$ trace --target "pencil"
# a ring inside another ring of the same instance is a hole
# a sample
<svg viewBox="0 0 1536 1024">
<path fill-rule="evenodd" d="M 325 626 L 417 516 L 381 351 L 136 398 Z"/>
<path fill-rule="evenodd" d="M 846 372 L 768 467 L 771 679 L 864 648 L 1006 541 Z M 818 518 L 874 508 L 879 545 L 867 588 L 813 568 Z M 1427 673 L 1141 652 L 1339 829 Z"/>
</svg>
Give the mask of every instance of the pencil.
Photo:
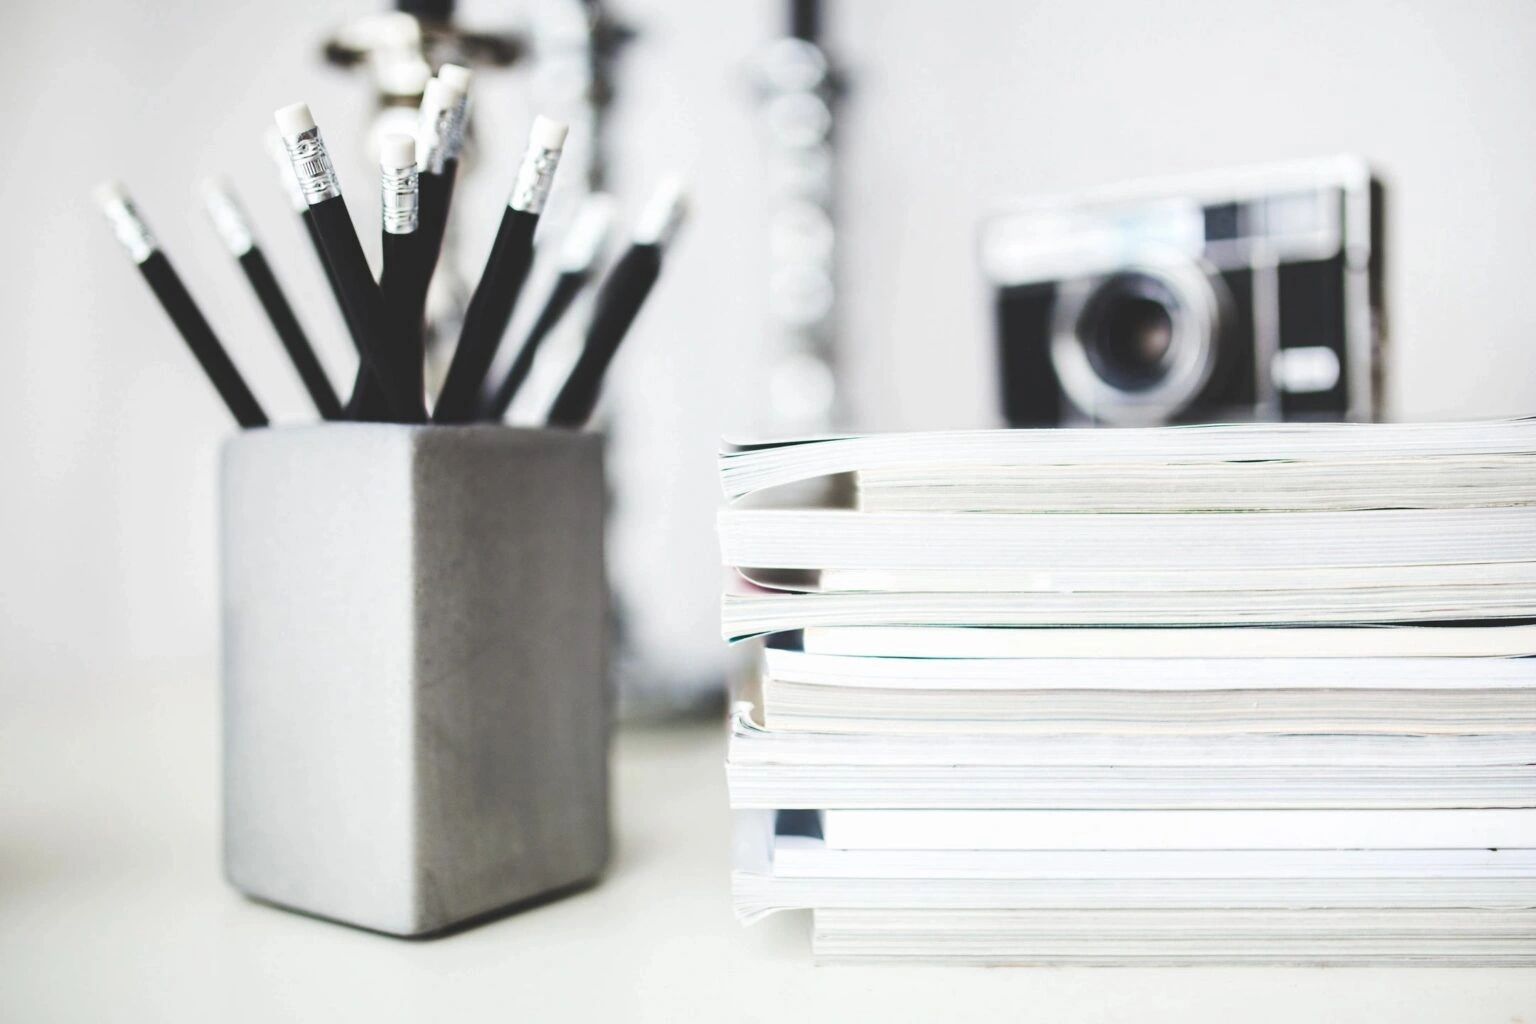
<svg viewBox="0 0 1536 1024">
<path fill-rule="evenodd" d="M 422 423 L 428 420 L 424 400 L 424 343 L 422 309 L 417 305 L 412 288 L 420 278 L 419 185 L 415 139 L 406 135 L 387 135 L 381 145 L 381 214 L 383 263 L 380 280 L 395 364 L 413 399 L 404 422 Z"/>
<path fill-rule="evenodd" d="M 546 424 L 552 427 L 579 428 L 589 420 L 600 396 L 603 378 L 613 357 L 625 337 L 658 278 L 664 250 L 674 236 L 684 214 L 683 193 L 680 181 L 668 179 L 660 186 L 637 221 L 632 244 L 604 279 L 596 298 L 593 316 L 575 367 L 553 403 Z"/>
<path fill-rule="evenodd" d="M 552 330 L 557 326 L 591 278 L 594 268 L 607 240 L 613 217 L 613 199 L 604 193 L 592 193 L 584 198 L 562 243 L 558 259 L 558 273 L 541 309 L 502 381 L 492 394 L 484 398 L 480 412 L 480 419 L 497 422 L 504 418 L 515 396 L 529 375 L 540 347 Z"/>
<path fill-rule="evenodd" d="M 406 271 L 399 256 L 385 293 L 390 319 L 420 325 L 422 359 L 406 367 L 412 393 L 424 392 L 425 318 L 430 285 L 444 237 L 458 154 L 463 138 L 463 118 L 467 116 L 467 94 L 470 72 L 457 65 L 444 65 L 440 77 L 428 80 L 418 114 L 417 230 L 411 246 L 410 271 Z M 347 412 L 351 419 L 389 419 L 377 385 L 371 384 L 366 366 L 360 366 Z M 413 405 L 409 419 L 416 423 L 426 416 L 424 403 L 419 409 Z M 381 275 L 381 290 L 386 286 Z M 396 244 L 386 241 L 387 248 Z"/>
<path fill-rule="evenodd" d="M 392 371 L 383 300 L 358 239 L 328 152 L 309 108 L 301 102 L 276 110 L 274 117 L 319 235 L 323 257 L 331 266 L 344 308 L 358 331 L 362 360 L 383 394 L 391 416 L 409 418 L 413 405 L 408 382 Z"/>
<path fill-rule="evenodd" d="M 423 423 L 428 420 L 424 400 L 424 339 L 422 322 L 423 308 L 417 306 L 415 298 L 420 259 L 418 250 L 419 200 L 415 141 L 410 135 L 392 134 L 380 141 L 380 192 L 382 268 L 378 284 L 382 296 L 391 370 L 405 380 L 414 399 L 410 408 L 400 415 L 392 414 L 366 365 L 359 366 L 346 418 L 363 421 Z"/>
<path fill-rule="evenodd" d="M 532 262 L 534 233 L 551 187 L 567 131 L 566 126 L 541 116 L 536 118 L 491 253 L 468 306 L 460 337 L 432 416 L 436 423 L 461 423 L 473 421 L 478 410 L 481 387 L 504 334 Z"/>
<path fill-rule="evenodd" d="M 464 144 L 467 125 L 471 71 L 458 65 L 444 64 L 424 93 L 419 118 L 418 137 L 420 266 L 412 295 L 424 318 L 430 284 L 440 257 L 446 233 L 460 154 Z"/>
<path fill-rule="evenodd" d="M 305 195 L 296 175 L 280 133 L 274 127 L 270 127 L 267 134 L 269 149 L 277 166 L 278 176 L 291 205 L 299 216 L 317 261 L 320 265 L 355 348 L 361 358 L 362 345 L 360 328 L 354 323 L 342 299 L 340 289 L 330 263 L 325 257 L 319 233 Z"/>
<path fill-rule="evenodd" d="M 277 166 L 278 175 L 292 206 L 300 218 L 314 254 L 321 267 L 359 360 L 352 390 L 342 414 L 343 419 L 358 419 L 358 405 L 366 401 L 361 392 L 366 390 L 361 383 L 367 378 L 367 365 L 362 356 L 363 347 L 362 328 L 354 319 L 353 312 L 343 300 L 342 292 L 331 263 L 326 257 L 318 228 L 280 132 L 273 126 L 269 126 L 267 133 L 269 149 Z"/>
<path fill-rule="evenodd" d="M 268 419 L 195 302 L 138 213 L 132 201 L 119 183 L 111 182 L 97 187 L 95 198 L 146 281 L 239 425 L 246 428 L 267 426 Z"/>
<path fill-rule="evenodd" d="M 261 248 L 256 241 L 247 216 L 228 186 L 214 180 L 204 184 L 205 207 L 216 230 L 241 268 L 322 419 L 331 420 L 339 418 L 342 411 L 339 399 L 308 338 Z"/>
</svg>

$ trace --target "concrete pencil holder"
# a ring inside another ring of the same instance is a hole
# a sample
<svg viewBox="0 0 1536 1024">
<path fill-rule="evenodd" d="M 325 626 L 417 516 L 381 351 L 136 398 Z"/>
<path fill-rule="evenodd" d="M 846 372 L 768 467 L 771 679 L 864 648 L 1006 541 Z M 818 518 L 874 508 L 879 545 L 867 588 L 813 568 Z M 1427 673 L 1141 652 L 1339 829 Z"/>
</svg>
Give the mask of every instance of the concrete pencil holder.
<svg viewBox="0 0 1536 1024">
<path fill-rule="evenodd" d="M 608 856 L 608 692 L 601 441 L 589 434 L 494 427 L 425 427 L 382 424 L 328 425 L 242 432 L 223 449 L 221 529 L 223 626 L 224 864 L 228 882 L 248 896 L 301 912 L 395 935 L 424 937 L 593 880 Z"/>
</svg>

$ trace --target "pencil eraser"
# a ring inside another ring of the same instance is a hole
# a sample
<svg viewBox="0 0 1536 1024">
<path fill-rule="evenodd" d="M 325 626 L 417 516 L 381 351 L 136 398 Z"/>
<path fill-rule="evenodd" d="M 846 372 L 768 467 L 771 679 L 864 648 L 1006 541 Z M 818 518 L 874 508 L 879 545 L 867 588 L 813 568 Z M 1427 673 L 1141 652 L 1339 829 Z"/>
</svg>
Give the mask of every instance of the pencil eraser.
<svg viewBox="0 0 1536 1024">
<path fill-rule="evenodd" d="M 568 125 L 540 115 L 535 118 L 530 134 L 530 145 L 541 149 L 561 149 L 568 134 Z"/>
<path fill-rule="evenodd" d="M 129 196 L 124 185 L 118 180 L 109 180 L 100 183 L 92 189 L 92 195 L 96 203 L 103 208 L 111 207 L 119 203 L 129 203 Z"/>
<path fill-rule="evenodd" d="M 416 141 L 412 136 L 403 134 L 388 134 L 382 139 L 380 153 L 380 164 L 384 169 L 397 170 L 412 167 L 417 163 L 416 148 Z"/>
<path fill-rule="evenodd" d="M 637 217 L 633 238 L 636 243 L 651 245 L 665 245 L 678 228 L 686 213 L 686 192 L 683 180 L 677 176 L 667 176 L 660 182 Z"/>
<path fill-rule="evenodd" d="M 282 107 L 274 112 L 274 121 L 282 134 L 289 137 L 297 135 L 316 127 L 316 123 L 307 104 L 301 102 Z"/>
<path fill-rule="evenodd" d="M 215 177 L 207 177 L 200 182 L 200 188 L 205 201 L 211 203 L 217 199 L 226 200 L 232 198 L 232 190 L 226 179 Z"/>
<path fill-rule="evenodd" d="M 205 207 L 216 231 L 234 256 L 240 257 L 249 252 L 255 244 L 250 225 L 229 184 L 222 179 L 210 178 L 201 182 Z"/>
<path fill-rule="evenodd" d="M 582 199 L 568 228 L 560 249 L 559 264 L 561 272 L 584 272 L 590 269 L 601 252 L 610 232 L 615 214 L 615 200 L 605 193 L 590 193 Z"/>
<path fill-rule="evenodd" d="M 423 93 L 420 110 L 425 117 L 434 117 L 439 113 L 450 108 L 457 100 L 449 86 L 439 78 L 433 78 L 427 82 Z"/>
<path fill-rule="evenodd" d="M 473 74 L 469 69 L 457 64 L 445 63 L 438 70 L 437 77 L 451 90 L 459 96 L 467 95 Z"/>
</svg>

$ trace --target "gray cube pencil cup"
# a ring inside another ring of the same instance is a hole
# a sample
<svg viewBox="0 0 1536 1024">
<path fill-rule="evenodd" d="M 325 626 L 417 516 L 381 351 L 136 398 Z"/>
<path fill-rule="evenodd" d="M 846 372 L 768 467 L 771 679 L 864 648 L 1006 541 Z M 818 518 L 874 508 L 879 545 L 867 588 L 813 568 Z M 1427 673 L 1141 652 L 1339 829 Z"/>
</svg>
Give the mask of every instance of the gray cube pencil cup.
<svg viewBox="0 0 1536 1024">
<path fill-rule="evenodd" d="M 607 593 L 603 565 L 602 441 L 590 434 L 495 427 L 428 427 L 387 424 L 328 424 L 244 432 L 228 442 L 222 454 L 221 513 L 223 650 L 224 866 L 228 882 L 250 898 L 400 937 L 431 935 L 597 879 L 608 857 Z"/>
</svg>

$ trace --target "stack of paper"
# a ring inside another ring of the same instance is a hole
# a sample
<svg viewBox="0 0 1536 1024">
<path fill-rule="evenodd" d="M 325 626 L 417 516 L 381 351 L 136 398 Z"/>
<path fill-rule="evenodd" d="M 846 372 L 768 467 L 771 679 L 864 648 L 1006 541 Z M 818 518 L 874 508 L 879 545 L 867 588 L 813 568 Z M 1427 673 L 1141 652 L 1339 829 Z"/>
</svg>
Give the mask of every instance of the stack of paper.
<svg viewBox="0 0 1536 1024">
<path fill-rule="evenodd" d="M 1397 425 L 1243 425 L 1115 430 L 998 431 L 832 438 L 733 447 L 722 456 L 724 561 L 741 572 L 724 599 L 724 634 L 733 641 L 763 636 L 757 682 L 734 712 L 727 775 L 738 816 L 736 901 L 744 921 L 784 908 L 813 908 L 817 957 L 1005 963 L 1536 963 L 1536 533 L 1536 420 L 1483 423 Z M 787 484 L 851 474 L 851 508 L 782 507 Z"/>
</svg>

